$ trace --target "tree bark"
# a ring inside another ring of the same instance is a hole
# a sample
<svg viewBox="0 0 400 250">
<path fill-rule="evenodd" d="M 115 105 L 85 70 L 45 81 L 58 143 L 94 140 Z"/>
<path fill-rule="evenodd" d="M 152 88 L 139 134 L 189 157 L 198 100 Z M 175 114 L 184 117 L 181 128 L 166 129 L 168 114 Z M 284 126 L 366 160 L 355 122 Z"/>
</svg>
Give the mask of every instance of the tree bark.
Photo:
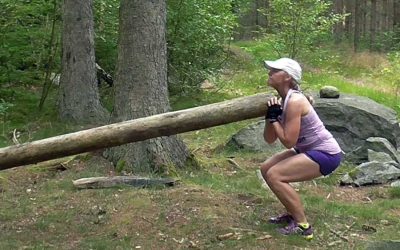
<svg viewBox="0 0 400 250">
<path fill-rule="evenodd" d="M 343 31 L 343 23 L 342 21 L 337 23 L 334 26 L 334 33 L 335 43 L 338 44 L 342 41 Z M 337 14 L 343 14 L 343 0 L 338 0 L 334 1 L 334 12 Z"/>
<path fill-rule="evenodd" d="M 189 109 L 166 113 L 108 125 L 77 132 L 63 135 L 41 140 L 8 147 L 0 149 L 0 170 L 7 169 L 12 167 L 35 163 L 43 161 L 90 151 L 101 149 L 133 142 L 142 141 L 152 138 L 164 136 L 169 136 L 161 139 L 167 140 L 173 135 L 180 133 L 207 128 L 220 125 L 253 118 L 264 116 L 266 108 L 267 100 L 273 95 L 267 94 L 259 94 L 251 96 L 244 97 L 227 101 Z M 144 145 L 154 142 L 154 140 L 144 142 Z"/>
<path fill-rule="evenodd" d="M 388 0 L 382 0 L 382 23 L 381 27 L 382 25 L 381 31 L 384 32 L 388 31 Z"/>
<path fill-rule="evenodd" d="M 149 116 L 170 111 L 170 106 L 168 97 L 167 74 L 166 22 L 166 0 L 147 1 L 135 0 L 121 0 L 120 13 L 120 30 L 115 88 L 115 101 L 112 121 L 121 121 Z M 106 151 L 105 156 L 116 165 L 123 164 L 124 168 L 130 169 L 136 172 L 163 172 L 167 166 L 183 167 L 189 156 L 188 150 L 182 141 L 175 136 L 153 139 L 143 142 L 121 146 Z"/>
<path fill-rule="evenodd" d="M 92 124 L 105 123 L 108 118 L 108 112 L 101 106 L 99 96 L 97 84 L 95 61 L 94 44 L 94 24 L 92 8 L 92 0 L 83 1 L 75 0 L 64 0 L 63 9 L 62 54 L 62 66 L 60 82 L 59 111 L 61 119 L 70 122 L 82 124 Z"/>
<path fill-rule="evenodd" d="M 371 10 L 370 29 L 370 41 L 369 43 L 370 51 L 373 51 L 374 49 L 376 38 L 377 17 L 377 0 L 371 0 Z"/>
<path fill-rule="evenodd" d="M 360 41 L 361 21 L 362 16 L 360 12 L 360 5 L 362 0 L 355 0 L 355 6 L 354 13 L 355 17 L 354 28 L 354 32 L 353 47 L 355 52 L 358 52 L 359 48 Z"/>
<path fill-rule="evenodd" d="M 362 14 L 361 21 L 361 38 L 363 41 L 364 42 L 367 31 L 367 0 L 361 0 L 360 6 L 361 16 Z"/>
<path fill-rule="evenodd" d="M 348 38 L 350 42 L 353 36 L 353 27 L 355 15 L 354 14 L 354 10 L 355 6 L 354 1 L 356 0 L 346 0 L 348 1 L 344 1 L 345 14 L 346 13 L 350 13 L 350 15 L 345 18 L 345 25 L 344 30 L 345 28 L 347 38 Z"/>
</svg>

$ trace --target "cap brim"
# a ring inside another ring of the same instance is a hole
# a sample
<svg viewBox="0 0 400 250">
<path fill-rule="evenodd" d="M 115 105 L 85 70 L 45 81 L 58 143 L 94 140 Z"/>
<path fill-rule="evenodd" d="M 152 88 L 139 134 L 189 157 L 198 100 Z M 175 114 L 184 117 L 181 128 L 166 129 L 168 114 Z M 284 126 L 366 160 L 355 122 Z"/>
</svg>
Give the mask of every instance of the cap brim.
<svg viewBox="0 0 400 250">
<path fill-rule="evenodd" d="M 280 65 L 279 65 L 274 61 L 264 61 L 264 66 L 268 69 L 282 69 Z"/>
</svg>

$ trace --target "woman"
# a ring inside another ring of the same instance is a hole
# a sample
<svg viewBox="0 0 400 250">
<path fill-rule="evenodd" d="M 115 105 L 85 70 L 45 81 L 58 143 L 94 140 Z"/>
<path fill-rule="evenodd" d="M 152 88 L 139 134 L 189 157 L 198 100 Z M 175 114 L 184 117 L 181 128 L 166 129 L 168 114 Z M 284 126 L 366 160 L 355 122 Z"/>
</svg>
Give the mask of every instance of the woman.
<svg viewBox="0 0 400 250">
<path fill-rule="evenodd" d="M 330 132 L 326 129 L 312 106 L 312 98 L 304 96 L 299 90 L 302 71 L 300 65 L 294 60 L 287 58 L 282 58 L 275 61 L 265 61 L 265 65 L 269 72 L 268 84 L 278 92 L 280 98 L 274 97 L 269 100 L 264 133 L 264 140 L 270 144 L 278 139 L 288 149 L 273 156 L 261 164 L 261 172 L 268 185 L 288 212 L 278 217 L 270 218 L 270 222 L 275 224 L 288 223 L 286 227 L 278 229 L 282 234 L 301 234 L 307 239 L 313 239 L 313 229 L 307 220 L 300 197 L 289 183 L 311 180 L 318 177 L 332 173 L 339 165 L 342 158 L 342 150 Z M 283 104 L 281 107 L 281 99 Z"/>
</svg>

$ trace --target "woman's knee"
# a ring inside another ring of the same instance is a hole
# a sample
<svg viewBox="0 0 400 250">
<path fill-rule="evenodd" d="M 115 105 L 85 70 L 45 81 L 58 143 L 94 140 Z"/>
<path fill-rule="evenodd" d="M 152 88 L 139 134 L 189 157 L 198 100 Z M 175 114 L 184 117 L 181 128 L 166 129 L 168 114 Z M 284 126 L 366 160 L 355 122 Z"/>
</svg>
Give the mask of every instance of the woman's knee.
<svg viewBox="0 0 400 250">
<path fill-rule="evenodd" d="M 279 173 L 276 169 L 272 168 L 270 169 L 268 169 L 270 170 L 266 172 L 265 179 L 268 184 L 272 184 L 278 182 L 282 181 L 281 180 L 281 177 Z"/>
<path fill-rule="evenodd" d="M 265 162 L 260 165 L 260 169 L 261 173 L 265 180 L 266 180 L 267 173 L 272 166 L 274 166 L 269 162 L 267 161 Z"/>
</svg>

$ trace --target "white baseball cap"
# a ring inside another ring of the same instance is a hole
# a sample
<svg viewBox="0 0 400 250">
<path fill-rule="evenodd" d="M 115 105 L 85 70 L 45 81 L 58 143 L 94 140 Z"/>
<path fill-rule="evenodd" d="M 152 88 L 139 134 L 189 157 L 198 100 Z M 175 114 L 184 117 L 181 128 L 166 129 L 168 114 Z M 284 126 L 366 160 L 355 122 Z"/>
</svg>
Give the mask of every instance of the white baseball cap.
<svg viewBox="0 0 400 250">
<path fill-rule="evenodd" d="M 264 64 L 267 69 L 275 69 L 282 70 L 289 74 L 298 84 L 300 84 L 302 75 L 302 71 L 301 67 L 298 62 L 292 59 L 288 58 L 280 58 L 280 59 L 273 61 L 264 61 Z"/>
</svg>

